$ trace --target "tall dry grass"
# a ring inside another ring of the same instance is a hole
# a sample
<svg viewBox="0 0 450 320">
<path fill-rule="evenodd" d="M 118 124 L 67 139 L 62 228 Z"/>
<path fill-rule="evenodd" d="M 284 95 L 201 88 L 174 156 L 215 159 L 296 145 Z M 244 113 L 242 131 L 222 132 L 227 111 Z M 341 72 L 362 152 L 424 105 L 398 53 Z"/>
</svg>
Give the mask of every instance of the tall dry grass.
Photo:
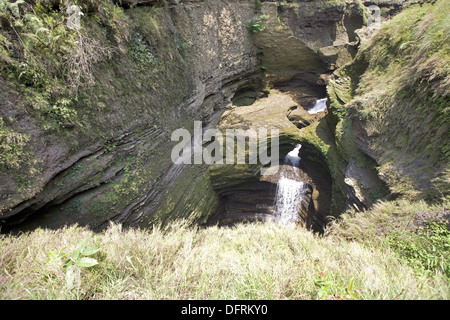
<svg viewBox="0 0 450 320">
<path fill-rule="evenodd" d="M 96 234 L 84 228 L 73 226 L 58 230 L 38 230 L 16 237 L 3 235 L 0 239 L 0 299 L 311 299 L 344 297 L 345 290 L 353 279 L 353 290 L 358 289 L 360 299 L 446 299 L 450 298 L 448 280 L 440 275 L 432 277 L 421 276 L 390 252 L 388 247 L 372 246 L 331 236 L 323 238 L 301 228 L 290 228 L 268 223 L 240 225 L 233 228 L 210 227 L 202 229 L 189 227 L 183 222 L 175 222 L 167 229 L 140 230 L 134 229 L 123 230 L 120 225 L 111 225 L 106 231 Z M 93 235 L 88 245 L 102 249 L 94 257 L 100 262 L 97 266 L 81 270 L 80 286 L 69 290 L 65 283 L 65 271 L 62 267 L 63 261 L 48 261 L 50 252 L 65 248 L 64 252 L 70 252 L 89 235 Z M 331 284 L 325 294 L 319 295 L 318 279 L 323 275 Z"/>
</svg>

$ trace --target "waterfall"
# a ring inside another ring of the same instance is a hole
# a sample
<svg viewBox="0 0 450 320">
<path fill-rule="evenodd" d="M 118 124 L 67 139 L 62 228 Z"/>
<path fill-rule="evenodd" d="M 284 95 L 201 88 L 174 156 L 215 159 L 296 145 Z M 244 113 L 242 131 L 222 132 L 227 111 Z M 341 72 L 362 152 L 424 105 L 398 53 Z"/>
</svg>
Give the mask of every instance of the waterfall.
<svg viewBox="0 0 450 320">
<path fill-rule="evenodd" d="M 297 222 L 299 217 L 300 205 L 302 200 L 304 188 L 304 184 L 300 179 L 298 172 L 298 166 L 301 158 L 298 155 L 301 145 L 299 144 L 290 152 L 286 156 L 284 160 L 284 164 L 281 168 L 280 176 L 277 185 L 275 204 L 277 215 L 276 220 L 283 225 L 288 225 Z"/>
<path fill-rule="evenodd" d="M 284 160 L 285 165 L 286 164 L 289 164 L 295 167 L 299 166 L 300 158 L 298 155 L 301 146 L 299 143 L 294 149 L 287 154 Z"/>
<path fill-rule="evenodd" d="M 304 183 L 301 179 L 298 166 L 300 162 L 300 158 L 298 154 L 301 147 L 299 143 L 294 149 L 287 154 L 282 165 L 279 179 L 277 185 L 275 204 L 276 212 L 276 220 L 280 223 L 286 225 L 292 224 L 298 222 L 301 203 L 304 195 Z M 314 114 L 325 111 L 327 107 L 327 97 L 316 101 L 314 107 L 307 111 L 309 112 L 307 113 Z"/>
<path fill-rule="evenodd" d="M 308 111 L 309 114 L 315 114 L 326 110 L 327 106 L 326 104 L 327 100 L 327 98 L 325 98 L 317 100 L 315 106 L 309 110 Z"/>
<path fill-rule="evenodd" d="M 277 213 L 277 220 L 282 224 L 286 225 L 297 222 L 299 209 L 302 198 L 303 188 L 303 182 L 294 180 L 287 178 L 280 178 L 277 185 L 276 207 Z"/>
</svg>

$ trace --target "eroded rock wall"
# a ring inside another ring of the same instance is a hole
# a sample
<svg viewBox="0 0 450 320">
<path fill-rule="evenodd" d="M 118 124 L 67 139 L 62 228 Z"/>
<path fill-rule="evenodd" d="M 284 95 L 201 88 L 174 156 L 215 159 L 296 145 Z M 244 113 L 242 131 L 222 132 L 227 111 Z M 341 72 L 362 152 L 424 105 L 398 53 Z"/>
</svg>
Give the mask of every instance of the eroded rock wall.
<svg viewBox="0 0 450 320">
<path fill-rule="evenodd" d="M 2 135 L 15 144 L 1 170 L 0 222 L 4 226 L 21 223 L 26 228 L 41 226 L 57 227 L 69 223 L 77 223 L 101 229 L 110 220 L 144 227 L 178 218 L 185 218 L 198 223 L 205 223 L 217 217 L 218 210 L 223 203 L 221 182 L 230 180 L 229 170 L 215 171 L 206 165 L 188 165 L 174 166 L 171 159 L 171 149 L 176 143 L 169 139 L 173 130 L 180 128 L 192 129 L 194 120 L 201 120 L 207 129 L 225 122 L 221 114 L 236 101 L 254 101 L 245 95 L 249 87 L 257 96 L 261 83 L 283 85 L 286 91 L 292 81 L 324 88 L 328 74 L 352 61 L 358 45 L 357 29 L 366 23 L 367 10 L 360 1 L 264 1 L 176 0 L 170 1 L 120 1 L 110 14 L 115 22 L 96 18 L 96 8 L 91 2 L 85 18 L 90 32 L 101 42 L 115 47 L 112 57 L 97 64 L 94 71 L 95 85 L 84 90 L 71 102 L 68 116 L 61 107 L 39 89 L 10 79 L 4 72 L 0 79 L 2 97 L 0 110 Z M 286 109 L 279 117 L 268 120 L 286 124 L 287 130 L 281 135 L 286 147 L 298 141 L 303 142 L 310 161 L 319 163 L 332 178 L 332 204 L 322 214 L 342 211 L 346 200 L 363 207 L 358 190 L 352 189 L 361 174 L 336 138 L 340 128 L 352 125 L 344 120 L 337 129 L 332 115 L 313 123 Z M 236 176 L 258 182 L 261 177 L 255 168 L 249 167 Z M 252 32 L 248 22 L 265 15 L 263 31 Z M 58 111 L 56 122 L 48 117 L 55 105 Z M 248 126 L 257 124 L 261 120 L 248 117 Z M 312 199 L 317 202 L 318 195 L 313 192 Z M 303 107 L 295 100 L 296 108 Z M 2 63 L 9 63 L 2 55 Z M 309 128 L 300 132 L 304 125 Z"/>
<path fill-rule="evenodd" d="M 21 223 L 31 214 L 37 219 L 31 224 L 55 227 L 67 223 L 77 223 L 98 227 L 110 219 L 132 224 L 141 216 L 158 214 L 160 221 L 174 213 L 169 204 L 171 187 L 179 178 L 190 182 L 183 188 L 177 188 L 173 202 L 190 203 L 195 207 L 209 191 L 192 190 L 193 199 L 185 195 L 202 168 L 186 173 L 171 169 L 170 151 L 174 143 L 170 141 L 171 131 L 183 127 L 190 129 L 194 120 L 201 120 L 206 123 L 214 122 L 213 114 L 220 113 L 221 106 L 230 99 L 238 88 L 248 82 L 258 82 L 260 72 L 255 48 L 245 23 L 254 13 L 254 1 L 186 1 L 155 6 L 141 6 L 116 10 L 123 11 L 123 27 L 130 33 L 129 38 L 137 37 L 142 45 L 148 47 L 158 62 L 150 68 L 144 68 L 130 57 L 131 40 L 124 52 L 116 52 L 112 59 L 96 66 L 96 85 L 80 95 L 76 104 L 77 118 L 67 127 L 49 128 L 36 106 L 37 98 L 45 100 L 37 89 L 1 79 L 2 96 L 1 107 L 2 126 L 25 137 L 21 146 L 30 161 L 14 170 L 5 166 L 1 173 L 0 221 L 5 225 Z M 102 41 L 108 41 L 107 28 L 96 22 L 94 15 L 86 17 L 93 33 Z M 214 209 L 214 193 L 211 200 L 194 215 L 190 210 L 186 215 L 198 218 Z M 158 211 L 158 206 L 165 202 L 163 212 Z"/>
</svg>

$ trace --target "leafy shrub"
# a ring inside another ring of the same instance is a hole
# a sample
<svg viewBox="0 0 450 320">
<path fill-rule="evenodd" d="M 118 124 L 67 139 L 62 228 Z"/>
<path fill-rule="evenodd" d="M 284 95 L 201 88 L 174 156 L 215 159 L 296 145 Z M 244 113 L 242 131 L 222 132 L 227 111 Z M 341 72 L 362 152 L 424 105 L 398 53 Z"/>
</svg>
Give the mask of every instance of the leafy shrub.
<svg viewBox="0 0 450 320">
<path fill-rule="evenodd" d="M 397 232 L 390 236 L 388 240 L 390 245 L 400 257 L 404 258 L 410 265 L 418 271 L 432 274 L 439 271 L 450 277 L 450 233 L 445 223 L 431 222 L 424 227 L 420 227 L 414 232 Z"/>
<path fill-rule="evenodd" d="M 68 257 L 68 258 L 62 266 L 62 268 L 66 270 L 65 277 L 66 282 L 66 286 L 69 290 L 75 287 L 81 287 L 81 268 L 89 268 L 94 266 L 98 264 L 98 261 L 90 256 L 91 256 L 98 252 L 101 249 L 94 247 L 87 247 L 87 244 L 91 237 L 89 237 L 79 244 L 75 250 L 71 253 L 64 253 L 64 248 L 56 252 L 50 251 L 49 256 L 47 263 L 53 262 L 62 263 L 62 259 Z"/>
<path fill-rule="evenodd" d="M 0 0 L 0 22 L 3 27 L 0 31 L 0 63 L 0 70 L 7 70 L 9 74 L 15 77 L 18 82 L 23 84 L 51 94 L 61 96 L 54 92 L 63 92 L 70 88 L 70 93 L 77 95 L 79 86 L 90 86 L 94 84 L 93 69 L 95 64 L 111 57 L 113 52 L 112 48 L 88 33 L 86 28 L 73 29 L 67 27 L 66 5 L 54 9 L 51 4 L 41 0 L 36 5 L 20 0 L 13 3 L 5 0 Z M 82 21 L 83 25 L 94 19 L 86 16 Z M 111 11 L 115 13 L 113 5 L 107 9 Z M 59 84 L 58 89 L 54 89 Z"/>
<path fill-rule="evenodd" d="M 56 121 L 58 125 L 62 125 L 75 122 L 75 117 L 77 116 L 77 112 L 75 109 L 71 108 L 72 100 L 66 99 L 64 98 L 59 100 L 50 108 L 44 111 L 50 118 Z"/>
<path fill-rule="evenodd" d="M 159 63 L 159 59 L 155 56 L 153 52 L 153 48 L 144 40 L 140 33 L 136 32 L 132 34 L 131 40 L 129 46 L 129 53 L 132 59 L 143 69 L 153 67 Z"/>
<path fill-rule="evenodd" d="M 8 170 L 13 169 L 19 169 L 24 163 L 25 153 L 24 149 L 26 145 L 29 140 L 29 135 L 17 132 L 7 127 L 2 117 L 0 117 L 0 171 Z"/>
<path fill-rule="evenodd" d="M 261 32 L 262 31 L 266 29 L 268 27 L 265 25 L 263 25 L 263 21 L 264 21 L 269 18 L 268 17 L 267 15 L 261 15 L 261 16 L 255 19 L 252 19 L 247 21 L 248 25 L 247 26 L 249 30 L 253 33 Z"/>
<path fill-rule="evenodd" d="M 186 49 L 187 49 L 189 45 L 182 40 L 183 39 L 178 38 L 176 42 L 176 46 L 179 53 L 182 54 L 183 54 Z"/>
<path fill-rule="evenodd" d="M 259 0 L 255 0 L 255 13 L 257 13 L 261 11 L 262 5 L 261 1 Z"/>
<path fill-rule="evenodd" d="M 314 283 L 317 289 L 319 299 L 334 300 L 360 300 L 362 289 L 353 289 L 354 281 L 353 277 L 349 282 L 347 286 L 343 286 L 336 283 L 328 279 L 325 272 L 320 272 L 319 277 L 314 279 Z"/>
</svg>

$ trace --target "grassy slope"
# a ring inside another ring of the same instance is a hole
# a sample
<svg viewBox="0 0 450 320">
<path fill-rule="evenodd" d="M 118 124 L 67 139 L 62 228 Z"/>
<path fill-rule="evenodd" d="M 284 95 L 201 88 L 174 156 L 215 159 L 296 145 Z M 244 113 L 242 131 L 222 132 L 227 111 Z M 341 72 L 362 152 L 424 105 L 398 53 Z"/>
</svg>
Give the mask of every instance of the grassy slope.
<svg viewBox="0 0 450 320">
<path fill-rule="evenodd" d="M 371 237 L 376 227 L 365 224 L 368 239 L 358 239 L 361 229 L 347 227 L 362 220 L 350 216 L 342 226 L 334 225 L 326 237 L 319 237 L 301 228 L 294 229 L 270 224 L 254 224 L 240 225 L 232 229 L 212 227 L 201 229 L 188 227 L 182 222 L 175 223 L 166 229 L 140 230 L 123 230 L 117 225 L 112 225 L 105 231 L 98 234 L 75 226 L 55 231 L 37 230 L 19 237 L 2 236 L 0 242 L 0 299 L 7 299 L 243 299 L 312 299 L 325 298 L 398 299 L 446 299 L 450 297 L 448 279 L 439 270 L 430 276 L 415 270 L 395 254 L 389 246 L 385 236 Z M 51 251 L 72 252 L 77 245 L 90 235 L 94 236 L 88 243 L 101 249 L 94 257 L 99 261 L 99 265 L 81 270 L 80 286 L 69 290 L 65 283 L 65 270 L 61 267 L 65 259 L 48 261 Z M 372 214 L 367 214 L 365 221 L 375 222 L 379 213 L 396 207 L 400 212 L 404 204 L 381 204 Z M 404 211 L 402 222 L 414 217 L 414 203 Z M 330 287 L 323 285 L 326 281 L 330 281 Z M 347 290 L 350 286 L 354 297 Z"/>
</svg>

